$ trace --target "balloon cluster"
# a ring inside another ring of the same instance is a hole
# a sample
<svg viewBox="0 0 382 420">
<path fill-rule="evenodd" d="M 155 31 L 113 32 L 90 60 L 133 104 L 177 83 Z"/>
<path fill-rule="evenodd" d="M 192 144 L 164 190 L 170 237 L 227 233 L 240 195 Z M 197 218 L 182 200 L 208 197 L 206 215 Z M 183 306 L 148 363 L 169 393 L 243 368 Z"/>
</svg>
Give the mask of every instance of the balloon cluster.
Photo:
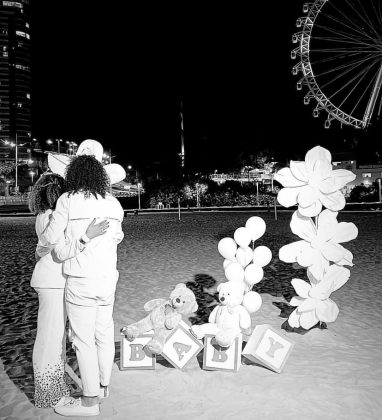
<svg viewBox="0 0 382 420">
<path fill-rule="evenodd" d="M 261 296 L 257 293 L 251 290 L 254 284 L 259 283 L 263 278 L 264 274 L 263 267 L 270 263 L 272 256 L 271 250 L 265 246 L 260 246 L 254 247 L 254 242 L 265 234 L 266 224 L 262 218 L 255 216 L 249 218 L 244 227 L 239 227 L 234 233 L 234 239 L 227 237 L 220 240 L 218 244 L 218 251 L 225 259 L 223 264 L 225 275 L 228 281 L 239 282 L 244 282 L 247 292 L 244 297 L 243 304 L 251 313 L 255 312 L 261 307 L 262 303 Z M 252 249 L 250 246 L 252 241 Z"/>
</svg>

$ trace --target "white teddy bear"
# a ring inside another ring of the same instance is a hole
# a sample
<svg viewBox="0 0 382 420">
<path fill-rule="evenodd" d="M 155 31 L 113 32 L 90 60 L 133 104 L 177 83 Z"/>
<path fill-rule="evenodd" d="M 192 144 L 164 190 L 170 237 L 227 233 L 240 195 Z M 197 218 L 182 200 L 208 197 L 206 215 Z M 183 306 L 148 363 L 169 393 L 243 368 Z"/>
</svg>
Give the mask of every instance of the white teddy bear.
<svg viewBox="0 0 382 420">
<path fill-rule="evenodd" d="M 244 333 L 248 334 L 251 326 L 251 320 L 249 312 L 242 304 L 244 296 L 246 292 L 244 283 L 231 281 L 219 284 L 218 288 L 220 304 L 216 306 L 210 314 L 208 323 L 200 325 L 195 325 L 191 327 L 191 331 L 199 340 L 208 334 L 215 335 L 216 343 L 222 347 L 229 347 L 244 329 Z"/>
</svg>

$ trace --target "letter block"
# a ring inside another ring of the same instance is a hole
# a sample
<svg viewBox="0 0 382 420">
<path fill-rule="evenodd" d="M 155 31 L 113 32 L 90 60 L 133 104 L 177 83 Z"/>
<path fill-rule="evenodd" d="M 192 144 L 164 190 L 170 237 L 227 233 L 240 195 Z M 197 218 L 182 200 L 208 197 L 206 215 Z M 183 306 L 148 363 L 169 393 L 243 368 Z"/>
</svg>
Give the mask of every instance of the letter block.
<svg viewBox="0 0 382 420">
<path fill-rule="evenodd" d="M 203 365 L 203 369 L 208 370 L 216 370 L 233 372 L 237 372 L 241 365 L 242 334 L 235 339 L 233 344 L 228 348 L 219 346 L 216 342 L 214 335 L 206 335 L 204 339 L 205 348 L 204 350 Z"/>
<path fill-rule="evenodd" d="M 278 332 L 269 325 L 264 324 L 256 326 L 242 353 L 244 357 L 253 362 L 264 366 L 280 374 L 294 345 L 294 343 Z"/>
<path fill-rule="evenodd" d="M 144 346 L 150 341 L 154 334 L 145 334 L 139 336 L 132 341 L 127 340 L 124 336 L 121 339 L 121 351 L 120 366 L 120 370 L 146 369 L 150 369 L 154 370 L 156 366 L 156 357 L 146 350 Z"/>
<path fill-rule="evenodd" d="M 181 370 L 185 369 L 192 359 L 194 357 L 203 349 L 203 345 L 202 341 L 197 339 L 190 331 L 190 327 L 185 322 L 181 321 L 178 325 L 170 334 L 167 338 L 161 355 L 175 367 Z"/>
</svg>

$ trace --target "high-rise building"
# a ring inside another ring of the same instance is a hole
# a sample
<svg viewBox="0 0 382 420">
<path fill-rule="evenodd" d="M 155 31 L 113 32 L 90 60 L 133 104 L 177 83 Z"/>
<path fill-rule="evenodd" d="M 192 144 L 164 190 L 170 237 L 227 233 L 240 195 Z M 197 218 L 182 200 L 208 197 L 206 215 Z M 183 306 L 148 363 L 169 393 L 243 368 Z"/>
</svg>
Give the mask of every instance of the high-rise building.
<svg viewBox="0 0 382 420">
<path fill-rule="evenodd" d="M 31 124 L 31 84 L 30 53 L 30 21 L 29 0 L 8 1 L 0 0 L 0 160 L 15 159 L 17 152 L 17 159 L 24 160 L 30 158 Z"/>
</svg>

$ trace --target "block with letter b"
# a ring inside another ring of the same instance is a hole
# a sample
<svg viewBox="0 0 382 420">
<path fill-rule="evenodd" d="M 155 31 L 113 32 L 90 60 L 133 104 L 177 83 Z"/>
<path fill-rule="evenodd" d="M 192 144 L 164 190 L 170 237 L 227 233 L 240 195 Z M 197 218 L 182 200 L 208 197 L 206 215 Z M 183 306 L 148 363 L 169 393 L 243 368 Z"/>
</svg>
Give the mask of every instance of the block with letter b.
<svg viewBox="0 0 382 420">
<path fill-rule="evenodd" d="M 204 339 L 204 345 L 205 345 L 203 361 L 203 369 L 208 370 L 216 370 L 232 372 L 237 372 L 241 365 L 242 335 L 236 337 L 233 343 L 230 347 L 222 347 L 217 344 L 214 335 L 206 335 Z"/>
<path fill-rule="evenodd" d="M 294 345 L 295 344 L 269 325 L 264 324 L 256 326 L 252 334 L 242 352 L 243 356 L 254 363 L 260 364 L 278 373 L 281 372 Z"/>
<path fill-rule="evenodd" d="M 203 348 L 202 342 L 195 337 L 189 330 L 190 330 L 189 326 L 182 320 L 167 338 L 161 355 L 175 367 L 181 370 L 187 368 L 186 367 L 191 361 Z"/>
<path fill-rule="evenodd" d="M 148 351 L 146 350 L 145 346 L 152 338 L 154 334 L 145 334 L 140 336 L 139 336 L 132 341 L 129 341 L 124 335 L 121 339 L 121 349 L 120 370 L 147 369 L 155 369 L 156 365 L 156 357 Z"/>
</svg>

